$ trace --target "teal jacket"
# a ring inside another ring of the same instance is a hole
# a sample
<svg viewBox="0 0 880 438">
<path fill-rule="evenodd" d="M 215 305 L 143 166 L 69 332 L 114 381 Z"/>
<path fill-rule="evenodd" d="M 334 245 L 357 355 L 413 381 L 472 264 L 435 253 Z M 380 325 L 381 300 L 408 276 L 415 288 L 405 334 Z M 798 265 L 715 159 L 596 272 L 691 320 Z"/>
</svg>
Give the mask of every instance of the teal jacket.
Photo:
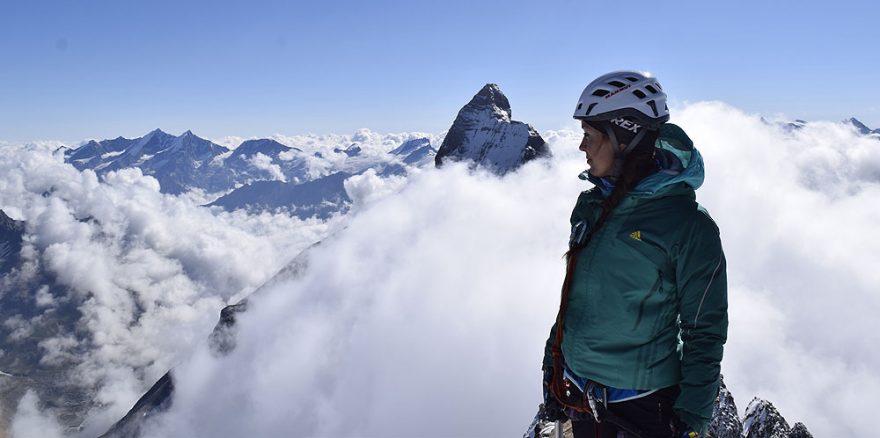
<svg viewBox="0 0 880 438">
<path fill-rule="evenodd" d="M 679 385 L 681 392 L 674 408 L 679 417 L 695 430 L 705 432 L 710 421 L 719 384 L 720 366 L 728 327 L 727 308 L 726 264 L 717 226 L 695 199 L 695 190 L 703 184 L 703 160 L 683 130 L 673 124 L 664 124 L 656 144 L 663 169 L 644 179 L 620 203 L 578 256 L 572 279 L 569 305 L 564 323 L 562 350 L 566 364 L 575 374 L 612 387 L 647 390 Z M 580 239 L 598 218 L 607 189 L 599 181 L 589 177 L 598 187 L 581 193 L 571 216 L 573 240 Z M 545 349 L 544 366 L 552 366 L 551 347 L 557 328 L 554 324 Z"/>
</svg>

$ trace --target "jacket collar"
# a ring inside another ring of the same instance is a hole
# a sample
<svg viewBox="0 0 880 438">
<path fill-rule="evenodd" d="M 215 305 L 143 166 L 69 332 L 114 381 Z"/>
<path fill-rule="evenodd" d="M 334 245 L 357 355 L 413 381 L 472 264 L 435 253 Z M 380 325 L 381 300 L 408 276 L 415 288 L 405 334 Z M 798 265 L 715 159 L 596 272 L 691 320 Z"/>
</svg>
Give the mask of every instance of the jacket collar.
<svg viewBox="0 0 880 438">
<path fill-rule="evenodd" d="M 702 184 L 705 178 L 703 161 L 701 155 L 685 132 L 677 125 L 666 123 L 660 128 L 660 135 L 655 144 L 657 151 L 659 170 L 655 173 L 645 178 L 630 192 L 630 196 L 639 197 L 655 197 L 666 193 L 676 187 L 680 187 L 691 190 L 697 190 Z M 578 175 L 580 179 L 590 181 L 600 190 L 603 197 L 607 197 L 613 189 L 613 185 L 605 178 L 600 178 L 590 175 L 587 170 Z"/>
</svg>

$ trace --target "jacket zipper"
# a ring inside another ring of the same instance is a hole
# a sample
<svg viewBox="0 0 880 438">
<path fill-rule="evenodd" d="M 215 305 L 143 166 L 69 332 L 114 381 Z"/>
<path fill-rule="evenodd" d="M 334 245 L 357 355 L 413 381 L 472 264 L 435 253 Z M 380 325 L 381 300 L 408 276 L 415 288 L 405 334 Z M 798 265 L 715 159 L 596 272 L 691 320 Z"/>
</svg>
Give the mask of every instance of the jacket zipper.
<svg viewBox="0 0 880 438">
<path fill-rule="evenodd" d="M 648 294 L 641 300 L 637 319 L 633 327 L 633 331 L 636 327 L 637 328 L 643 316 L 644 307 L 648 298 L 656 292 L 660 290 L 662 286 L 663 275 L 662 271 L 658 270 L 658 277 Z"/>
</svg>

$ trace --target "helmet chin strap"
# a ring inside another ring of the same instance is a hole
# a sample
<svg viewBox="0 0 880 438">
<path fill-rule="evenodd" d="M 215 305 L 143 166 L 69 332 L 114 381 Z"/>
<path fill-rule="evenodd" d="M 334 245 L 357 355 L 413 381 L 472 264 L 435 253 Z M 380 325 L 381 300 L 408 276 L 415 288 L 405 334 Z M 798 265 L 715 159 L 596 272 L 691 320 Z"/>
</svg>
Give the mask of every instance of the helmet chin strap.
<svg viewBox="0 0 880 438">
<path fill-rule="evenodd" d="M 638 145 L 645 135 L 646 129 L 641 129 L 631 141 L 627 144 L 625 149 L 621 149 L 619 143 L 613 130 L 609 125 L 604 129 L 610 140 L 614 154 L 614 158 L 611 173 L 608 178 L 612 181 L 616 181 L 622 171 L 623 164 L 626 156 Z"/>
</svg>

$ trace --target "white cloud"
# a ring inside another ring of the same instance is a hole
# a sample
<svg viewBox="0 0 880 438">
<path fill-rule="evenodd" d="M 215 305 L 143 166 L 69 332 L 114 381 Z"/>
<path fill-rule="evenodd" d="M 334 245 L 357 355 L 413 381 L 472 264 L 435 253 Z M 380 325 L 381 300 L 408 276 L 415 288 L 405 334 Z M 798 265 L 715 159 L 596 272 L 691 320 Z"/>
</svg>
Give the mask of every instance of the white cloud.
<svg viewBox="0 0 880 438">
<path fill-rule="evenodd" d="M 206 435 L 277 435 L 294 430 L 306 436 L 507 436 L 522 433 L 540 400 L 540 364 L 545 338 L 556 312 L 570 209 L 578 192 L 589 186 L 575 177 L 584 167 L 576 133 L 559 131 L 549 137 L 555 154 L 550 166 L 536 162 L 502 179 L 452 166 L 418 174 L 399 193 L 369 202 L 343 231 L 311 252 L 311 268 L 299 279 L 274 286 L 252 302 L 252 309 L 240 318 L 239 348 L 226 358 L 214 359 L 202 348 L 177 369 L 177 395 L 173 409 L 154 426 L 154 437 L 173 432 Z M 818 124 L 792 135 L 721 103 L 698 103 L 683 108 L 674 118 L 690 133 L 706 159 L 707 182 L 697 195 L 719 223 L 729 262 L 731 327 L 722 371 L 742 410 L 753 395 L 770 399 L 790 421 L 804 421 L 816 436 L 835 435 L 870 436 L 874 392 L 879 389 L 880 335 L 875 322 L 880 306 L 877 248 L 880 238 L 869 232 L 878 221 L 880 196 L 874 152 L 880 144 L 867 142 L 836 124 Z M 810 177 L 818 168 L 823 174 L 817 184 Z M 813 157 L 831 155 L 821 163 Z"/>
<path fill-rule="evenodd" d="M 20 401 L 14 418 L 11 425 L 11 438 L 28 438 L 32 437 L 59 438 L 63 436 L 62 428 L 54 419 L 52 415 L 42 411 L 38 405 L 38 399 L 36 395 L 33 391 L 28 391 Z"/>
<path fill-rule="evenodd" d="M 262 153 L 258 152 L 250 157 L 248 161 L 256 168 L 268 172 L 273 179 L 279 181 L 286 182 L 286 178 L 279 165 L 272 163 L 272 158 Z"/>
<path fill-rule="evenodd" d="M 395 193 L 405 186 L 407 180 L 407 176 L 398 176 L 380 177 L 374 169 L 369 169 L 362 174 L 352 176 L 344 181 L 344 187 L 348 196 L 352 200 L 353 208 L 363 208 L 364 205 L 371 203 Z"/>
</svg>

